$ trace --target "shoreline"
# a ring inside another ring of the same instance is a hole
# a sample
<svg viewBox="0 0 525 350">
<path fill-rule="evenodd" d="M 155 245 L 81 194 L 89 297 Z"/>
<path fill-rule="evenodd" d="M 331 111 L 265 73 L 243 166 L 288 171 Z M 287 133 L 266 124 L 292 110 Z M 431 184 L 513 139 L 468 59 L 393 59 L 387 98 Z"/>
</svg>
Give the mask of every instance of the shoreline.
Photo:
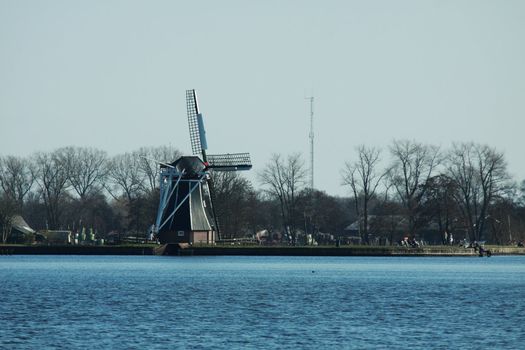
<svg viewBox="0 0 525 350">
<path fill-rule="evenodd" d="M 478 253 L 472 248 L 468 248 L 441 246 L 430 246 L 419 248 L 410 248 L 390 246 L 344 246 L 340 247 L 330 246 L 320 246 L 316 247 L 304 246 L 291 247 L 287 246 L 197 246 L 181 247 L 175 244 L 161 245 L 105 245 L 101 246 L 91 245 L 0 245 L 0 255 L 156 255 L 179 256 L 302 256 L 430 256 L 437 256 L 450 257 L 454 256 L 477 257 Z M 525 255 L 525 248 L 502 246 L 492 246 L 485 248 L 490 250 L 493 255 Z"/>
</svg>

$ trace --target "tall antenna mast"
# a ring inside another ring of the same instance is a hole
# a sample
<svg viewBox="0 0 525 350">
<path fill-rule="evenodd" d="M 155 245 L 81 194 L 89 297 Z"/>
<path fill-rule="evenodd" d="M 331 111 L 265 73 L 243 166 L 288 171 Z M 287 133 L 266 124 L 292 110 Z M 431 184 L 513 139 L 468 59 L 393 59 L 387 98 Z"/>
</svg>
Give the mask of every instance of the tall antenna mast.
<svg viewBox="0 0 525 350">
<path fill-rule="evenodd" d="M 314 139 L 313 122 L 314 114 L 313 109 L 314 97 L 312 96 L 313 97 L 308 97 L 305 99 L 309 100 L 310 104 L 310 131 L 309 135 L 310 147 L 310 187 L 313 191 L 314 187 Z"/>
</svg>

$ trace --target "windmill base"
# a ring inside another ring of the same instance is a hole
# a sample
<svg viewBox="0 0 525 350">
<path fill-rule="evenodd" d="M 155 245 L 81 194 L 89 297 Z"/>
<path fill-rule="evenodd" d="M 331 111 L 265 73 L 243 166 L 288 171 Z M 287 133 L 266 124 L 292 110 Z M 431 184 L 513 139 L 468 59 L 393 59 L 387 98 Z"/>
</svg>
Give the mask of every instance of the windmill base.
<svg viewBox="0 0 525 350">
<path fill-rule="evenodd" d="M 170 231 L 166 232 L 162 232 L 158 234 L 158 238 L 161 244 L 179 243 L 200 244 L 215 244 L 216 236 L 215 231 Z"/>
</svg>

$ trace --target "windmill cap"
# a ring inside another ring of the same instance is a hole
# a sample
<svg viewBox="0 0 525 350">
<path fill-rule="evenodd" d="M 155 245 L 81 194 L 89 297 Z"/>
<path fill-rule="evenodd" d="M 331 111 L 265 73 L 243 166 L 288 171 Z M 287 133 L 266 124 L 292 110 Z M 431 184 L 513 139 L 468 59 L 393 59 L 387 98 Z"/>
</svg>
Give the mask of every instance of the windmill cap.
<svg viewBox="0 0 525 350">
<path fill-rule="evenodd" d="M 201 173 L 201 174 L 206 170 L 206 166 L 199 157 L 195 156 L 182 156 L 172 163 L 170 164 L 179 172 L 185 171 L 183 172 L 188 176 L 195 176 Z"/>
</svg>

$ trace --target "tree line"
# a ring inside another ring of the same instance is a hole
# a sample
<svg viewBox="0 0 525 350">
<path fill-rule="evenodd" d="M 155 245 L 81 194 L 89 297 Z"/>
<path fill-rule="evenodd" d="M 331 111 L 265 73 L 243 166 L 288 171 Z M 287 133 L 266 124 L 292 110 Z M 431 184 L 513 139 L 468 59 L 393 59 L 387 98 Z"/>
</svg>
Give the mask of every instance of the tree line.
<svg viewBox="0 0 525 350">
<path fill-rule="evenodd" d="M 500 244 L 523 238 L 525 213 L 524 208 L 525 180 L 519 186 L 511 177 L 508 172 L 504 154 L 487 145 L 471 143 L 454 144 L 449 150 L 441 150 L 437 147 L 412 141 L 402 140 L 392 142 L 388 150 L 390 157 L 389 164 L 381 169 L 379 165 L 381 150 L 362 146 L 356 148 L 357 160 L 346 163 L 343 173 L 344 182 L 352 189 L 356 213 L 362 220 L 363 239 L 367 240 L 370 204 L 381 207 L 381 202 L 396 206 L 396 211 L 406 219 L 406 234 L 412 236 L 433 224 L 438 232 L 464 232 L 464 237 L 471 241 L 487 240 Z"/>
<path fill-rule="evenodd" d="M 266 229 L 270 239 L 285 240 L 293 244 L 307 243 L 309 235 L 322 244 L 350 235 L 357 235 L 362 243 L 373 244 L 381 238 L 393 243 L 402 235 L 432 240 L 428 232 L 462 234 L 471 241 L 485 240 L 499 244 L 525 239 L 525 180 L 518 184 L 509 175 L 504 155 L 490 146 L 472 143 L 455 144 L 448 150 L 410 140 L 396 140 L 385 150 L 363 145 L 357 147 L 342 169 L 331 169 L 340 172 L 340 182 L 346 196 L 334 196 L 308 187 L 307 170 L 301 154 L 274 154 L 256 175 L 257 187 L 241 174 L 233 172 L 217 172 L 213 174 L 215 200 L 214 204 L 223 238 L 247 237 Z M 49 152 L 38 152 L 28 157 L 0 156 L 0 224 L 3 242 L 8 241 L 13 217 L 20 214 L 34 229 L 67 229 L 75 231 L 91 227 L 101 239 L 112 233 L 144 237 L 155 219 L 159 198 L 159 162 L 172 162 L 182 154 L 173 147 L 142 147 L 134 151 L 109 157 L 106 152 L 95 148 L 65 147 Z"/>
</svg>

